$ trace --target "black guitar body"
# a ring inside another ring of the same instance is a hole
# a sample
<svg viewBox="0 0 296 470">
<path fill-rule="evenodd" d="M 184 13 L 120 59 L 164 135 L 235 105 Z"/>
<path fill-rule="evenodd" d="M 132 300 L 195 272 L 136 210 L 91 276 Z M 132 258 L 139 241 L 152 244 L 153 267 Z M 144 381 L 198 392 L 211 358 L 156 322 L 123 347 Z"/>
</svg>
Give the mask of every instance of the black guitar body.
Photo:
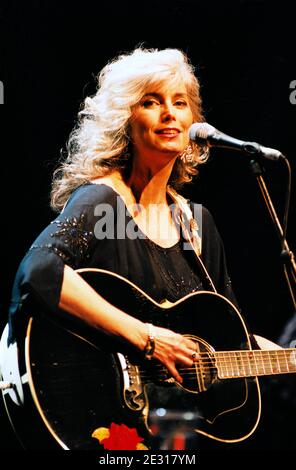
<svg viewBox="0 0 296 470">
<path fill-rule="evenodd" d="M 26 448 L 41 449 L 53 448 L 98 450 L 104 448 L 91 434 L 98 428 L 110 428 L 111 423 L 124 424 L 130 428 L 135 428 L 147 447 L 156 449 L 161 440 L 159 434 L 165 422 L 166 429 L 183 425 L 188 417 L 187 428 L 222 442 L 236 442 L 247 438 L 257 426 L 261 410 L 260 392 L 257 378 L 249 378 L 222 380 L 218 379 L 214 361 L 204 378 L 202 391 L 195 374 L 184 371 L 184 380 L 182 387 L 171 380 L 159 363 L 144 361 L 138 351 L 129 350 L 126 345 L 75 320 L 66 321 L 39 314 L 30 319 L 23 343 L 18 345 L 20 374 L 28 373 L 28 381 L 23 384 L 25 397 L 23 405 L 15 405 L 8 393 L 4 394 L 5 405 L 16 432 Z M 196 292 L 169 306 L 155 303 L 135 286 L 117 275 L 100 270 L 86 271 L 80 273 L 106 300 L 129 314 L 146 322 L 165 327 L 200 340 L 201 350 L 208 351 L 210 364 L 212 360 L 207 344 L 217 351 L 245 350 L 251 348 L 248 333 L 240 314 L 232 304 L 220 295 L 207 292 Z M 163 418 L 159 418 L 157 410 L 162 410 Z M 136 383 L 140 376 L 143 383 Z M 133 376 L 140 370 L 139 377 Z M 128 361 L 124 366 L 122 360 Z"/>
</svg>

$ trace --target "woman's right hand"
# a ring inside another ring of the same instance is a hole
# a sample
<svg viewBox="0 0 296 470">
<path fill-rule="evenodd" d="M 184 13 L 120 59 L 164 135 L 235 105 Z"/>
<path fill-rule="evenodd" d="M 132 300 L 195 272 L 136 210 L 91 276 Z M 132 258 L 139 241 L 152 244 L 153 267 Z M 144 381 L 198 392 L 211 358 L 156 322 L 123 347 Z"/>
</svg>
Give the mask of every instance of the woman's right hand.
<svg viewBox="0 0 296 470">
<path fill-rule="evenodd" d="M 66 265 L 64 271 L 64 275 L 59 306 L 62 309 L 85 321 L 89 324 L 110 334 L 121 337 L 143 351 L 147 343 L 149 334 L 147 325 L 140 320 L 129 315 L 115 307 L 98 294 L 82 277 L 71 268 Z M 195 357 L 198 357 L 195 343 L 182 335 L 165 328 L 159 327 L 153 325 L 153 335 L 155 342 L 155 346 L 153 357 L 158 360 L 164 365 L 175 380 L 182 383 L 182 379 L 177 369 L 177 365 L 192 367 Z"/>
<path fill-rule="evenodd" d="M 153 326 L 153 334 L 155 345 L 153 356 L 153 359 L 159 360 L 167 369 L 175 380 L 181 383 L 182 382 L 182 378 L 177 369 L 177 365 L 181 365 L 191 367 L 198 357 L 196 345 L 193 341 L 175 332 L 165 328 Z"/>
</svg>

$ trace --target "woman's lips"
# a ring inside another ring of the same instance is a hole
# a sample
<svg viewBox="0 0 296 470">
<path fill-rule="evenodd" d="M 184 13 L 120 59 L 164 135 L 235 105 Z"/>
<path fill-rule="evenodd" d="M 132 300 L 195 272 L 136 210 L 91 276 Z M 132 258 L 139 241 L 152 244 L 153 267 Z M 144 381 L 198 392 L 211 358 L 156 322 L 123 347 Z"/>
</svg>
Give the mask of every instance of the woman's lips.
<svg viewBox="0 0 296 470">
<path fill-rule="evenodd" d="M 168 128 L 164 129 L 161 129 L 156 131 L 157 136 L 158 135 L 161 135 L 162 137 L 171 138 L 178 136 L 180 132 L 180 130 L 175 128 Z"/>
</svg>

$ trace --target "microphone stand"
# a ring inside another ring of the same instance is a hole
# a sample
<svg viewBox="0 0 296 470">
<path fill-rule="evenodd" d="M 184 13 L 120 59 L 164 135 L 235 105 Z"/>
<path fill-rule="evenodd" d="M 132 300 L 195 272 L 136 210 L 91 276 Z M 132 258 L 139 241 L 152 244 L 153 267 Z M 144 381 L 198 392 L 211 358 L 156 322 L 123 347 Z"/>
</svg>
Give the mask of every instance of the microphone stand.
<svg viewBox="0 0 296 470">
<path fill-rule="evenodd" d="M 280 222 L 273 204 L 264 179 L 262 175 L 262 169 L 259 163 L 255 160 L 251 160 L 250 165 L 252 173 L 255 175 L 265 203 L 272 221 L 282 245 L 281 257 L 284 265 L 285 277 L 288 285 L 288 289 L 291 296 L 292 301 L 295 311 L 296 309 L 295 289 L 296 281 L 296 265 L 295 258 L 293 253 L 290 249 L 287 241 L 284 236 L 284 232 Z"/>
</svg>

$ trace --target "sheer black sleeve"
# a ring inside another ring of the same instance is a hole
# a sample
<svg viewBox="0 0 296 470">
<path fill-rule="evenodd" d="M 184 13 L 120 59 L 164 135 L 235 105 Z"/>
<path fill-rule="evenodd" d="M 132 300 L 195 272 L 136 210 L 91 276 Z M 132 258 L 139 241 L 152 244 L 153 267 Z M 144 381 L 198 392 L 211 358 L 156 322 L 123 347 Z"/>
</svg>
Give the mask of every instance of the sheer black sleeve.
<svg viewBox="0 0 296 470">
<path fill-rule="evenodd" d="M 31 301 L 36 301 L 44 307 L 52 311 L 58 310 L 65 263 L 74 269 L 88 266 L 94 247 L 98 241 L 94 234 L 94 227 L 99 218 L 95 216 L 95 208 L 98 204 L 110 202 L 110 198 L 114 198 L 114 193 L 109 187 L 90 184 L 79 188 L 75 191 L 60 215 L 47 226 L 34 242 L 21 262 L 16 275 L 13 287 L 12 296 L 9 312 L 10 334 L 10 340 L 13 340 L 16 320 L 20 311 L 25 311 L 27 305 L 31 305 Z"/>
</svg>

